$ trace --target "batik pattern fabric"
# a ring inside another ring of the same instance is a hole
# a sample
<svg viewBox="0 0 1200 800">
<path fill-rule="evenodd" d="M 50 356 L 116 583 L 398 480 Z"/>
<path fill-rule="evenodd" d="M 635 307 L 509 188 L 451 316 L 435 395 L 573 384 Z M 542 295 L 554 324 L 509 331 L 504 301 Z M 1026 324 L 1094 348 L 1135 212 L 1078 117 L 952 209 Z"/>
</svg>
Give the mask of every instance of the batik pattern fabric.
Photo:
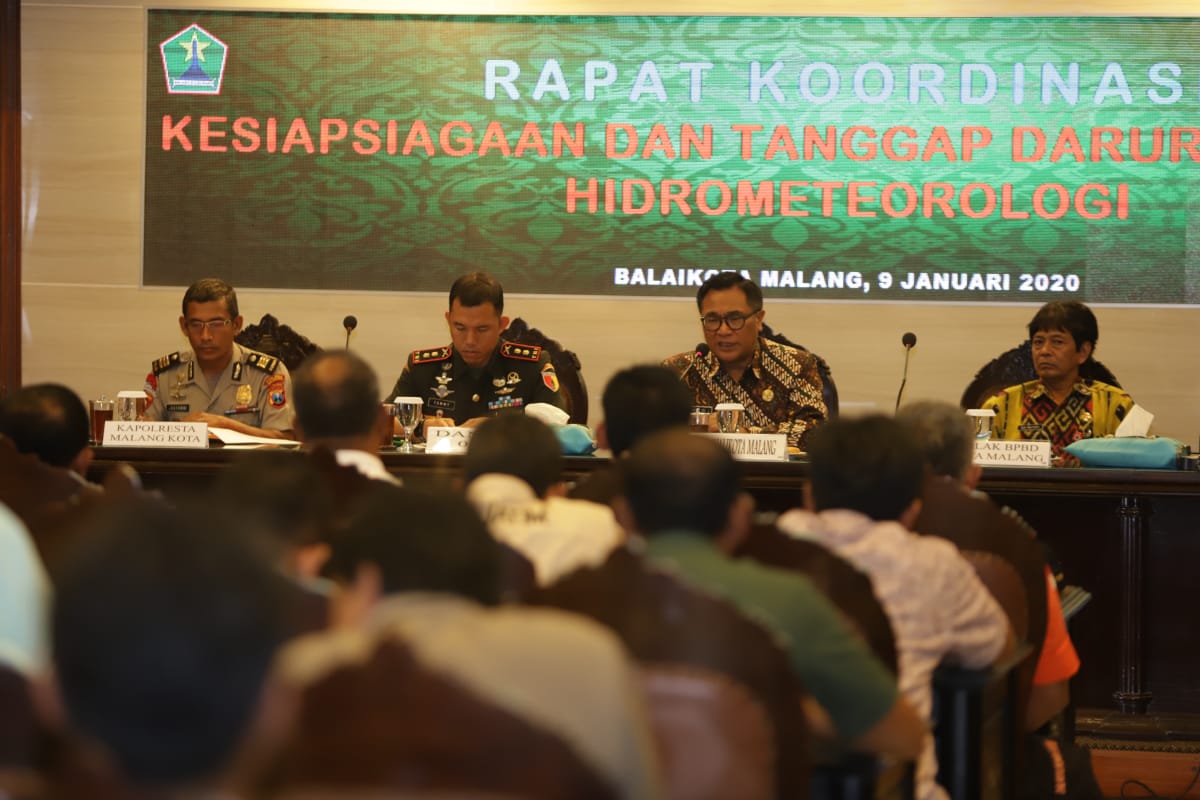
<svg viewBox="0 0 1200 800">
<path fill-rule="evenodd" d="M 1050 440 L 1053 456 L 1061 456 L 1065 447 L 1078 440 L 1112 435 L 1133 406 L 1133 399 L 1121 389 L 1099 381 L 1077 382 L 1062 403 L 1055 403 L 1042 383 L 1036 380 L 1013 386 L 985 401 L 983 408 L 996 411 L 993 429 L 1001 439 Z"/>
<path fill-rule="evenodd" d="M 676 371 L 692 393 L 695 405 L 712 407 L 720 403 L 739 403 L 745 407 L 747 422 L 752 432 L 786 433 L 789 446 L 804 449 L 807 435 L 828 418 L 828 412 L 822 397 L 822 381 L 818 371 L 818 359 L 810 353 L 760 338 L 751 362 L 739 381 L 735 381 L 722 367 L 716 356 L 710 351 L 702 353 L 690 351 L 665 359 L 662 364 Z"/>
</svg>

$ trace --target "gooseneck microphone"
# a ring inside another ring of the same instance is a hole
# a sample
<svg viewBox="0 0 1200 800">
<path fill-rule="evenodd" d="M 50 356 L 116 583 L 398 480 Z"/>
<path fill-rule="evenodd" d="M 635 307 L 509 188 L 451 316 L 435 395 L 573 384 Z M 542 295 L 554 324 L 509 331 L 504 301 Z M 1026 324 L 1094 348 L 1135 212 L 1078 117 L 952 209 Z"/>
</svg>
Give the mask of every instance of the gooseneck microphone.
<svg viewBox="0 0 1200 800">
<path fill-rule="evenodd" d="M 694 368 L 700 360 L 706 357 L 710 351 L 709 347 L 706 343 L 702 342 L 695 346 L 691 361 L 681 374 L 681 378 L 687 374 L 687 372 Z"/>
<path fill-rule="evenodd" d="M 902 344 L 905 349 L 905 357 L 902 378 L 897 396 L 895 410 L 898 411 L 907 379 L 907 373 L 909 362 L 909 356 L 912 349 L 917 344 L 917 338 L 915 334 L 911 332 L 905 332 L 902 336 Z"/>
<path fill-rule="evenodd" d="M 356 317 L 352 315 L 346 315 L 343 320 L 343 326 L 346 332 L 346 349 L 349 350 L 350 335 L 356 328 L 358 323 Z"/>
</svg>

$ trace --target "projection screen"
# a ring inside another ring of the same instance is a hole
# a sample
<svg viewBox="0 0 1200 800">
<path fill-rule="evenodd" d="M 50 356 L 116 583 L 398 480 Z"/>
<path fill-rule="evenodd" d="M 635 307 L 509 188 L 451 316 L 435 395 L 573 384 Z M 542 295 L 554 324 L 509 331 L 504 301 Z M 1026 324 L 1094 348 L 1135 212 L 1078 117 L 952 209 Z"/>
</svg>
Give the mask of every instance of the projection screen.
<svg viewBox="0 0 1200 800">
<path fill-rule="evenodd" d="M 198 274 L 223 274 L 240 287 L 440 292 L 463 271 L 487 268 L 512 292 L 582 295 L 690 296 L 710 270 L 742 269 L 776 298 L 1034 303 L 1057 298 L 1121 304 L 1200 303 L 1200 21 L 1191 19 L 1071 18 L 908 19 L 697 16 L 436 16 L 153 10 L 148 12 L 143 277 L 145 285 L 182 285 Z"/>
</svg>

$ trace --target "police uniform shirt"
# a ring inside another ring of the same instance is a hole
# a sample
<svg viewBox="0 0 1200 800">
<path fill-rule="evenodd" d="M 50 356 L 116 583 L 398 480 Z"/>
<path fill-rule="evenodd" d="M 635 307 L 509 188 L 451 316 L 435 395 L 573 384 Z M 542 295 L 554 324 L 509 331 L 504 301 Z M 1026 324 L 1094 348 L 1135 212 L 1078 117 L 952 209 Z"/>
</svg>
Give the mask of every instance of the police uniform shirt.
<svg viewBox="0 0 1200 800">
<path fill-rule="evenodd" d="M 153 362 L 151 371 L 147 376 L 145 389 L 153 398 L 144 415 L 149 420 L 182 420 L 194 413 L 201 412 L 222 415 L 250 426 L 270 430 L 289 430 L 293 428 L 293 413 L 290 403 L 291 387 L 290 376 L 284 364 L 277 358 L 246 348 L 234 342 L 232 358 L 211 390 L 208 378 L 202 372 L 191 350 L 171 353 Z"/>
<path fill-rule="evenodd" d="M 548 403 L 565 410 L 566 402 L 548 352 L 537 346 L 502 341 L 486 364 L 477 368 L 470 367 L 450 345 L 412 351 L 388 401 L 397 396 L 414 396 L 423 399 L 423 415 L 451 418 L 457 426 L 472 418 L 492 416 L 507 409 L 521 409 L 533 403 Z"/>
</svg>

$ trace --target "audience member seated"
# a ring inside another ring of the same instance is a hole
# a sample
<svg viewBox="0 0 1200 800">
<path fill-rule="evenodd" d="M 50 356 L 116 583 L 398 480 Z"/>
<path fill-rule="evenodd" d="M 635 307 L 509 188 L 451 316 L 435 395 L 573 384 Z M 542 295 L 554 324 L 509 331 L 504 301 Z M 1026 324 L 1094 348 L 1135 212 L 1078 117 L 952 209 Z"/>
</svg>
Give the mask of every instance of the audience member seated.
<svg viewBox="0 0 1200 800">
<path fill-rule="evenodd" d="M 636 444 L 624 465 L 627 493 L 617 501 L 618 514 L 629 531 L 645 537 L 650 561 L 725 599 L 775 632 L 786 646 L 796 672 L 820 707 L 811 718 L 814 731 L 837 737 L 857 749 L 912 759 L 920 752 L 925 727 L 908 702 L 899 696 L 894 680 L 823 595 L 802 575 L 728 557 L 749 531 L 752 506 L 749 496 L 741 492 L 739 467 L 726 450 L 710 439 L 693 436 L 681 429 L 655 433 Z"/>
<path fill-rule="evenodd" d="M 315 353 L 302 363 L 293 379 L 296 436 L 310 451 L 322 448 L 332 451 L 338 464 L 356 469 L 368 478 L 398 484 L 399 480 L 388 471 L 377 454 L 381 440 L 380 421 L 381 396 L 376 374 L 364 360 L 347 349 Z"/>
<path fill-rule="evenodd" d="M 347 627 L 293 642 L 281 660 L 288 683 L 308 683 L 313 673 L 342 660 L 333 653 L 356 653 L 365 658 L 392 639 L 403 643 L 424 668 L 518 718 L 560 738 L 622 798 L 659 797 L 659 780 L 646 714 L 635 671 L 614 635 L 590 620 L 552 610 L 500 605 L 500 546 L 468 503 L 460 495 L 424 493 L 381 485 L 372 489 L 344 535 L 336 540 L 330 566 L 333 576 L 347 584 L 335 615 Z M 438 773 L 438 764 L 421 764 L 418 752 L 398 752 L 391 789 L 419 789 L 424 775 Z M 499 784 L 500 776 L 478 775 L 472 785 L 457 784 L 456 789 L 489 789 L 523 796 L 523 786 Z M 481 731 L 462 728 L 463 741 L 487 748 L 475 738 Z M 293 773 L 288 779 L 315 782 L 321 775 Z M 350 708 L 340 726 L 355 724 Z M 504 773 L 518 781 L 522 770 Z M 321 732 L 300 730 L 300 737 Z"/>
<path fill-rule="evenodd" d="M 0 665 L 7 666 L 28 677 L 38 674 L 45 667 L 48 647 L 47 617 L 50 601 L 50 585 L 43 565 L 23 522 L 5 505 L 0 502 Z"/>
<path fill-rule="evenodd" d="M 948 661 L 970 668 L 985 667 L 1014 651 L 1015 641 L 1006 616 L 957 549 L 947 541 L 917 535 L 908 528 L 921 509 L 920 494 L 924 473 L 924 460 L 915 439 L 894 420 L 882 416 L 832 420 L 813 434 L 809 443 L 810 481 L 804 488 L 807 511 L 793 510 L 780 517 L 777 524 L 783 532 L 823 543 L 870 576 L 877 595 L 891 621 L 896 640 L 901 690 L 924 720 L 932 719 L 931 676 L 939 664 Z M 932 736 L 926 736 L 917 768 L 917 797 L 926 800 L 947 797 L 936 781 L 937 769 Z"/>
<path fill-rule="evenodd" d="M 923 493 L 923 508 L 913 526 L 919 533 L 943 537 L 962 547 L 996 553 L 1013 564 L 1021 576 L 1029 603 L 1029 638 L 1035 648 L 1036 666 L 1030 675 L 1025 720 L 1026 731 L 1036 731 L 1067 708 L 1070 700 L 1069 681 L 1078 671 L 1081 662 L 1069 637 L 1056 585 L 1032 530 L 1009 509 L 1001 509 L 976 487 L 982 471 L 974 462 L 974 429 L 959 407 L 946 403 L 927 401 L 909 404 L 896 413 L 897 420 L 914 433 L 923 446 L 926 462 L 932 473 L 926 480 Z M 1041 751 L 1021 776 L 1029 796 L 1045 795 L 1056 781 L 1065 786 L 1068 777 L 1058 768 L 1066 761 L 1077 762 L 1072 783 L 1093 781 L 1088 753 L 1062 743 L 1037 739 Z M 1033 782 L 1038 775 L 1046 775 L 1045 786 Z M 1056 755 L 1046 756 L 1047 741 Z"/>
<path fill-rule="evenodd" d="M 34 455 L 45 464 L 70 470 L 70 474 L 83 483 L 94 454 L 89 444 L 89 415 L 85 403 L 72 391 L 63 385 L 46 383 L 24 386 L 0 402 L 0 432 L 11 439 L 19 452 Z"/>
<path fill-rule="evenodd" d="M 598 447 L 610 450 L 612 460 L 624 457 L 631 447 L 643 437 L 659 430 L 687 425 L 692 404 L 691 392 L 679 380 L 676 372 L 658 365 L 637 365 L 618 372 L 608 381 L 602 396 L 604 418 L 596 429 Z M 616 464 L 593 470 L 570 490 L 569 497 L 607 504 L 623 492 L 620 473 Z"/>
<path fill-rule="evenodd" d="M 329 534 L 333 519 L 333 499 L 323 475 L 311 460 L 283 450 L 264 450 L 244 454 L 218 474 L 209 496 L 218 507 L 235 510 L 256 537 L 266 557 L 286 577 L 285 594 L 288 601 L 288 636 L 324 629 L 329 623 L 329 598 L 334 585 L 319 576 L 330 554 Z"/>
<path fill-rule="evenodd" d="M 60 577 L 52 620 L 52 658 L 62 717 L 51 722 L 70 739 L 69 755 L 54 773 L 59 797 L 237 796 L 255 787 L 268 756 L 276 751 L 287 721 L 280 695 L 268 683 L 269 669 L 284 631 L 278 575 L 249 543 L 251 536 L 232 516 L 210 508 L 172 507 L 145 500 L 115 507 L 97 521 Z"/>
<path fill-rule="evenodd" d="M 536 419 L 517 413 L 508 413 L 485 421 L 472 437 L 464 464 L 467 497 L 485 521 L 494 536 L 526 556 L 533 563 L 538 584 L 546 585 L 577 568 L 597 565 L 625 541 L 623 530 L 608 507 L 591 502 L 566 498 L 561 476 L 563 459 L 558 439 L 548 427 Z"/>
</svg>

